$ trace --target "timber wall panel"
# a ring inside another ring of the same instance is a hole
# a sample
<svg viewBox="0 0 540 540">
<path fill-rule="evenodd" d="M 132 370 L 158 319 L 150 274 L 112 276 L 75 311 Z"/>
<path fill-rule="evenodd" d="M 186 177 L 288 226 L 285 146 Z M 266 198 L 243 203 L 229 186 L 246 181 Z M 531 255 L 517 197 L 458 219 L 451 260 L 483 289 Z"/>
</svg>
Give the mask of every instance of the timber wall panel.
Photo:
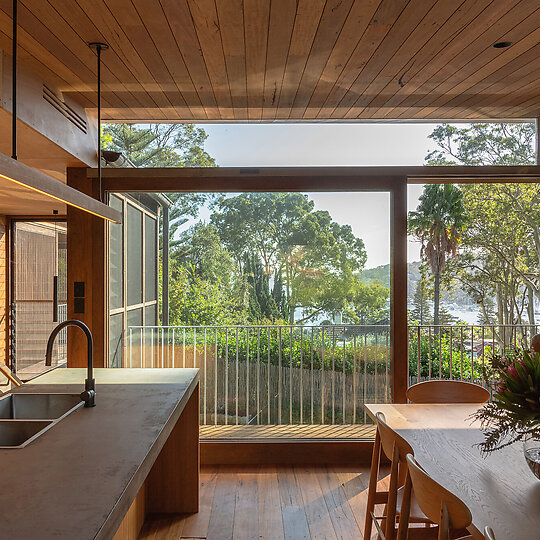
<svg viewBox="0 0 540 540">
<path fill-rule="evenodd" d="M 7 364 L 8 362 L 8 342 L 9 320 L 9 301 L 8 292 L 9 288 L 8 277 L 8 252 L 9 248 L 8 239 L 8 226 L 6 216 L 0 216 L 0 361 Z M 0 383 L 5 383 L 5 378 L 0 375 Z M 0 389 L 4 389 L 2 386 Z"/>
<path fill-rule="evenodd" d="M 105 221 L 68 205 L 67 220 L 67 309 L 68 319 L 78 319 L 85 323 L 92 331 L 94 343 L 94 367 L 105 367 L 105 341 L 107 321 L 105 295 Z M 85 367 L 87 363 L 86 351 L 87 347 L 86 337 L 79 328 L 69 327 L 68 332 L 68 350 L 67 359 L 69 367 Z M 98 199 L 99 190 L 96 181 L 91 181 L 86 178 L 86 168 L 68 168 L 67 181 L 68 185 Z M 85 282 L 85 313 L 74 313 L 74 282 Z"/>
</svg>

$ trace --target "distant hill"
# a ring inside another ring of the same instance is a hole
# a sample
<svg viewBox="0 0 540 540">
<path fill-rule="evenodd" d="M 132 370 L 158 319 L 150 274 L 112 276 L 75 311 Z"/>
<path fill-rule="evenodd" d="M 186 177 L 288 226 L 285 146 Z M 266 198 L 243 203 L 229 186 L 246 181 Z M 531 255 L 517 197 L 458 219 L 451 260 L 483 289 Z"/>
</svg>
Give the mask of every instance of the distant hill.
<svg viewBox="0 0 540 540">
<path fill-rule="evenodd" d="M 370 286 L 373 283 L 378 281 L 384 286 L 388 288 L 390 287 L 390 265 L 386 264 L 370 269 L 363 270 L 360 274 L 360 278 L 363 283 Z M 408 263 L 408 294 L 409 296 L 413 294 L 417 283 L 420 278 L 420 261 L 417 261 Z"/>
<path fill-rule="evenodd" d="M 359 275 L 362 282 L 367 285 L 371 285 L 375 282 L 378 282 L 389 289 L 390 283 L 390 265 L 388 264 L 361 271 Z"/>
<path fill-rule="evenodd" d="M 363 270 L 359 275 L 362 282 L 369 285 L 377 281 L 387 288 L 390 288 L 390 265 L 388 264 L 372 268 Z M 442 301 L 450 303 L 454 303 L 461 306 L 469 306 L 473 304 L 472 300 L 457 286 L 452 291 L 442 291 Z M 413 297 L 417 284 L 420 279 L 420 261 L 408 263 L 408 289 L 407 293 L 410 300 Z"/>
</svg>

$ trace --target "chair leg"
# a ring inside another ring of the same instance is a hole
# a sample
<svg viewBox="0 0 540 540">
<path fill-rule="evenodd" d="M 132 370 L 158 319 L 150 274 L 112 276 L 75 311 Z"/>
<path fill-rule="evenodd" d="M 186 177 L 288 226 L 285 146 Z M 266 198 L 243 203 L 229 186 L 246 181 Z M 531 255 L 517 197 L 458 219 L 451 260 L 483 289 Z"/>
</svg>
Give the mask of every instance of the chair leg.
<svg viewBox="0 0 540 540">
<path fill-rule="evenodd" d="M 369 483 L 366 513 L 364 535 L 364 539 L 368 540 L 371 538 L 372 526 L 372 513 L 374 513 L 376 492 L 380 461 L 381 444 L 379 433 L 377 429 L 373 450 Z"/>
<path fill-rule="evenodd" d="M 441 516 L 439 526 L 439 540 L 450 540 L 450 528 L 448 511 L 446 505 L 442 502 L 441 511 Z"/>
<path fill-rule="evenodd" d="M 394 540 L 396 535 L 395 527 L 396 523 L 397 489 L 398 491 L 399 463 L 399 454 L 397 446 L 394 444 L 392 455 L 391 471 L 390 476 L 390 480 L 388 492 L 388 502 L 384 512 L 385 519 L 383 519 L 381 525 L 385 535 L 385 540 Z"/>
<path fill-rule="evenodd" d="M 412 482 L 410 476 L 407 471 L 407 473 L 403 491 L 403 496 L 402 500 L 401 511 L 399 517 L 399 524 L 397 536 L 397 540 L 407 540 L 408 536 L 408 532 L 409 524 L 411 501 L 412 491 Z"/>
</svg>

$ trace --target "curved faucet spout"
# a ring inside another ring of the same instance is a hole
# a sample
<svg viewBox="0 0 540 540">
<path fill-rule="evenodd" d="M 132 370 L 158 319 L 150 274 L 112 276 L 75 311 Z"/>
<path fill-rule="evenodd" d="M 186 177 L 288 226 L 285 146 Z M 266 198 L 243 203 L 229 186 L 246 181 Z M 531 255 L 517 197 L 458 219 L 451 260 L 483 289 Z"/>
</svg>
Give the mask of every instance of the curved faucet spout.
<svg viewBox="0 0 540 540">
<path fill-rule="evenodd" d="M 91 332 L 87 325 L 78 320 L 68 320 L 61 323 L 53 329 L 48 339 L 45 358 L 45 365 L 50 366 L 52 361 L 52 355 L 54 342 L 58 334 L 65 328 L 69 326 L 75 326 L 79 328 L 85 333 L 87 340 L 87 377 L 85 383 L 85 391 L 81 393 L 81 398 L 85 403 L 85 407 L 91 407 L 95 406 L 95 381 L 93 377 L 93 340 Z"/>
</svg>

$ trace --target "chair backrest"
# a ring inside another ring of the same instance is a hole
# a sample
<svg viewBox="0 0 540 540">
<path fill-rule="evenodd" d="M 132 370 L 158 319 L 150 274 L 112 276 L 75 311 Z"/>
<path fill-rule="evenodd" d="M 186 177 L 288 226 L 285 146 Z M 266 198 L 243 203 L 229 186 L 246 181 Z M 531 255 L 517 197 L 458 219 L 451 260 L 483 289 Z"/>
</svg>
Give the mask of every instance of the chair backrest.
<svg viewBox="0 0 540 540">
<path fill-rule="evenodd" d="M 381 523 L 381 527 L 379 531 L 379 537 L 385 540 L 394 540 L 396 537 L 396 523 L 397 511 L 398 489 L 406 484 L 407 478 L 407 461 L 406 456 L 413 452 L 411 447 L 407 441 L 386 424 L 385 417 L 381 412 L 376 415 L 377 428 L 376 445 L 378 439 L 380 442 L 380 454 L 383 454 L 390 459 L 390 471 L 385 511 L 385 516 Z"/>
<path fill-rule="evenodd" d="M 485 530 L 484 534 L 485 540 L 496 540 L 495 536 L 492 529 L 490 527 L 486 527 Z"/>
<path fill-rule="evenodd" d="M 406 458 L 407 454 L 415 454 L 407 441 L 391 428 L 390 428 L 386 422 L 383 414 L 377 413 L 376 417 L 377 421 L 377 426 L 380 436 L 382 449 L 385 455 L 390 459 L 392 459 L 394 448 L 394 446 L 397 447 L 400 462 L 404 463 L 406 466 Z"/>
<path fill-rule="evenodd" d="M 391 461 L 393 461 L 395 451 L 398 462 L 398 487 L 402 486 L 405 481 L 407 466 L 406 456 L 409 454 L 415 455 L 408 442 L 396 432 L 386 424 L 385 419 L 383 414 L 379 413 L 376 416 L 378 433 L 379 433 L 382 450 L 384 454 Z"/>
<path fill-rule="evenodd" d="M 535 334 L 531 339 L 530 346 L 531 352 L 536 353 L 534 352 L 540 353 L 540 334 Z"/>
<path fill-rule="evenodd" d="M 489 400 L 490 394 L 488 390 L 479 385 L 463 381 L 453 381 L 447 380 L 445 381 L 435 380 L 418 383 L 408 388 L 407 393 L 407 398 L 413 403 L 421 404 L 438 403 L 483 403 Z"/>
<path fill-rule="evenodd" d="M 472 516 L 470 511 L 466 505 L 456 496 L 444 488 L 434 480 L 420 467 L 411 454 L 407 455 L 408 471 L 411 479 L 413 492 L 416 500 L 420 508 L 423 512 L 430 520 L 439 525 L 439 538 L 444 539 L 449 538 L 449 529 L 463 529 L 470 525 L 472 521 Z"/>
</svg>

